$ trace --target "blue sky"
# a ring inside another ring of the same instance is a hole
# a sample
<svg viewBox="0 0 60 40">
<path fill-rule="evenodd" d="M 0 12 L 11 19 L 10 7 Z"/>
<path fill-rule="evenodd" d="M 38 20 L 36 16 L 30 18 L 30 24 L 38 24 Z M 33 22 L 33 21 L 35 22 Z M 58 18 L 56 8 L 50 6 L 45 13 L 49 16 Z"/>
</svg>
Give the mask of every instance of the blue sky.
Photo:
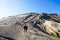
<svg viewBox="0 0 60 40">
<path fill-rule="evenodd" d="M 55 13 L 59 14 L 60 12 L 60 0 L 0 0 L 0 18 L 14 15 L 18 15 L 19 14 L 32 12 L 40 13 L 44 12 L 45 13 Z"/>
</svg>

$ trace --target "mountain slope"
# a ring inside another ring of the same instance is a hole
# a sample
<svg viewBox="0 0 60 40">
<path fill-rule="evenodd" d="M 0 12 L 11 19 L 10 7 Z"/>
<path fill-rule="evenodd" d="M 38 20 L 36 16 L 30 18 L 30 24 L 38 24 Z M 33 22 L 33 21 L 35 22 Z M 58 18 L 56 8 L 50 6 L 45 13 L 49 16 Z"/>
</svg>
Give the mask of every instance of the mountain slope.
<svg viewBox="0 0 60 40">
<path fill-rule="evenodd" d="M 34 13 L 28 13 L 30 14 L 25 14 L 13 16 L 7 17 L 7 18 L 3 20 L 1 18 L 0 23 L 0 40 L 60 40 L 60 16 L 56 14 L 48 14 L 44 13 L 40 14 Z"/>
</svg>

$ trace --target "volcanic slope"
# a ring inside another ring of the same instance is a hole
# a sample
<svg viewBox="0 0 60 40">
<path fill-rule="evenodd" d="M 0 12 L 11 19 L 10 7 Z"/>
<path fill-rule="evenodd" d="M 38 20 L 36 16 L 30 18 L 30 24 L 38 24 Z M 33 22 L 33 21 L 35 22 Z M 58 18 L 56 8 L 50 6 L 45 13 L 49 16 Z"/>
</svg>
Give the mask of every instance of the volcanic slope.
<svg viewBox="0 0 60 40">
<path fill-rule="evenodd" d="M 60 40 L 60 15 L 56 14 L 48 14 L 44 13 L 40 14 L 34 13 L 26 13 L 28 14 L 23 14 L 14 16 L 10 16 L 6 18 L 2 19 L 0 19 L 0 40 Z"/>
</svg>

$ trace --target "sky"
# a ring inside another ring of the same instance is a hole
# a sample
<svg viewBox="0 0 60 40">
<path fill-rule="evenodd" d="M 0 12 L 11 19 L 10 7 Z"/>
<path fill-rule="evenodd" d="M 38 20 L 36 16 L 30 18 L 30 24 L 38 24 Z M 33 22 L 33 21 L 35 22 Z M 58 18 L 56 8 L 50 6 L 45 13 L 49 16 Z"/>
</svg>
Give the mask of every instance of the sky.
<svg viewBox="0 0 60 40">
<path fill-rule="evenodd" d="M 38 13 L 55 13 L 59 14 L 60 12 L 60 0 L 0 0 L 0 18 L 10 16 L 21 14 L 33 12 Z"/>
</svg>

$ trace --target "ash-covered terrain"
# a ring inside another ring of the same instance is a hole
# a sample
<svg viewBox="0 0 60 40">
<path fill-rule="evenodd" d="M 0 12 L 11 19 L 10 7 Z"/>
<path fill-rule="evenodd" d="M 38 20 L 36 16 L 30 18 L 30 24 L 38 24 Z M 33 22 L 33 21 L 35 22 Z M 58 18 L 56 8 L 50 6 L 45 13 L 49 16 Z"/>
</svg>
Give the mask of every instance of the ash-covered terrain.
<svg viewBox="0 0 60 40">
<path fill-rule="evenodd" d="M 34 13 L 26 13 L 28 14 L 24 14 L 13 16 L 8 16 L 10 17 L 0 19 L 0 40 L 60 40 L 60 15 L 53 13 L 55 14 L 48 14 L 44 13 L 40 14 Z"/>
</svg>

